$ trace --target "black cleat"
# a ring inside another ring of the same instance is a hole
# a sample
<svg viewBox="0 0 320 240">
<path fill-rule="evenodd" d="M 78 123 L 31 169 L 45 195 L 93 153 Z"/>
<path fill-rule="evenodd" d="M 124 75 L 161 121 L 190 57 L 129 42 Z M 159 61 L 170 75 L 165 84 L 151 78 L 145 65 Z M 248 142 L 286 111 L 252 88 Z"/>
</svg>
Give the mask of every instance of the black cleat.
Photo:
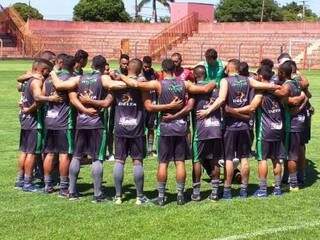
<svg viewBox="0 0 320 240">
<path fill-rule="evenodd" d="M 214 201 L 218 201 L 219 199 L 218 192 L 216 191 L 212 191 L 208 198 L 209 200 Z"/>
<path fill-rule="evenodd" d="M 156 205 L 160 206 L 164 206 L 165 204 L 166 198 L 164 197 L 156 197 L 158 198 L 154 199 L 153 203 Z"/>
<path fill-rule="evenodd" d="M 200 194 L 196 194 L 192 193 L 191 198 L 192 201 L 200 201 L 201 199 L 201 198 Z"/>
<path fill-rule="evenodd" d="M 177 205 L 184 205 L 186 203 L 185 200 L 184 195 L 177 195 Z"/>
<path fill-rule="evenodd" d="M 93 196 L 92 204 L 93 203 L 99 203 L 103 202 L 107 200 L 105 196 L 102 194 L 99 196 Z"/>
</svg>

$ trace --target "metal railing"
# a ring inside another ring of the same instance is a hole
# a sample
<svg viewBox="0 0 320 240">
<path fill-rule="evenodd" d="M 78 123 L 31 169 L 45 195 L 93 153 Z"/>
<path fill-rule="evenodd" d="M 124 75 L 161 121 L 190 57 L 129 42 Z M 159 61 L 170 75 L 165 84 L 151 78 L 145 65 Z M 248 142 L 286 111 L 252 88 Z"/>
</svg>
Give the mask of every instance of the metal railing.
<svg viewBox="0 0 320 240">
<path fill-rule="evenodd" d="M 159 57 L 174 45 L 191 35 L 193 32 L 198 31 L 198 13 L 193 13 L 181 19 L 177 22 L 169 26 L 149 40 L 149 52 L 150 56 L 155 57 Z"/>
</svg>

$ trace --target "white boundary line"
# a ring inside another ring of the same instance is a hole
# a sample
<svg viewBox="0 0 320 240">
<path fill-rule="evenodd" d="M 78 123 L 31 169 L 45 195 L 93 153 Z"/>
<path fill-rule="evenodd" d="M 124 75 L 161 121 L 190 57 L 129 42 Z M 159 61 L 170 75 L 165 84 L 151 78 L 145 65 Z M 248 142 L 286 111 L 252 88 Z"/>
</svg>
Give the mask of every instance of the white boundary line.
<svg viewBox="0 0 320 240">
<path fill-rule="evenodd" d="M 286 232 L 291 231 L 308 228 L 318 226 L 320 226 L 320 221 L 316 221 L 308 223 L 302 225 L 286 226 L 275 228 L 271 228 L 259 231 L 254 232 L 235 235 L 225 237 L 215 238 L 211 240 L 238 240 L 251 238 L 261 236 L 268 235 L 281 232 Z"/>
</svg>

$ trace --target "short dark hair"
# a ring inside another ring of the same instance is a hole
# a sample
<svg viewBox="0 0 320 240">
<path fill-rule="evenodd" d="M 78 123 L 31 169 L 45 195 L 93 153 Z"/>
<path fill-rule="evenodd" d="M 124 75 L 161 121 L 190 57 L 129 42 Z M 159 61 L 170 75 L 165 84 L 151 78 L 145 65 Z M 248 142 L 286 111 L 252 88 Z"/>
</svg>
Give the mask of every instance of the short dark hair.
<svg viewBox="0 0 320 240">
<path fill-rule="evenodd" d="M 53 68 L 53 63 L 46 59 L 38 58 L 34 60 L 33 67 L 39 66 L 48 68 L 51 71 Z"/>
<path fill-rule="evenodd" d="M 279 66 L 279 71 L 283 73 L 285 76 L 286 77 L 291 79 L 292 71 L 292 63 L 289 61 L 287 61 L 285 62 Z"/>
<path fill-rule="evenodd" d="M 149 56 L 144 56 L 143 59 L 143 63 L 150 64 L 151 66 L 152 62 L 152 58 Z"/>
<path fill-rule="evenodd" d="M 120 56 L 120 60 L 123 59 L 125 59 L 129 61 L 129 59 L 130 59 L 128 54 L 121 54 Z"/>
<path fill-rule="evenodd" d="M 75 57 L 70 55 L 67 55 L 63 60 L 63 68 L 67 69 L 67 70 L 72 72 L 75 65 L 76 64 Z"/>
<path fill-rule="evenodd" d="M 173 73 L 175 69 L 175 67 L 174 62 L 170 59 L 168 58 L 163 60 L 161 66 L 162 64 L 162 70 L 167 73 Z"/>
<path fill-rule="evenodd" d="M 107 64 L 107 62 L 106 58 L 101 55 L 96 55 L 98 56 L 93 57 L 92 62 L 92 68 L 94 68 L 96 70 L 104 70 L 104 69 Z"/>
<path fill-rule="evenodd" d="M 87 60 L 89 55 L 88 52 L 85 51 L 81 49 L 79 50 L 75 53 L 75 60 L 76 62 L 80 62 L 82 60 Z"/>
<path fill-rule="evenodd" d="M 272 69 L 274 67 L 274 63 L 271 59 L 265 58 L 266 59 L 262 59 L 260 63 L 261 66 L 268 66 Z"/>
<path fill-rule="evenodd" d="M 50 61 L 55 60 L 56 58 L 56 54 L 54 52 L 47 50 L 42 52 L 41 51 L 40 58 L 49 60 Z"/>
<path fill-rule="evenodd" d="M 296 73 L 297 71 L 297 66 L 295 61 L 291 60 L 289 61 L 288 61 L 291 65 L 292 69 L 292 73 Z"/>
<path fill-rule="evenodd" d="M 278 63 L 281 59 L 286 58 L 291 59 L 291 58 L 290 54 L 286 53 L 281 53 L 277 59 Z"/>
<path fill-rule="evenodd" d="M 264 80 L 270 81 L 272 78 L 274 74 L 274 73 L 270 67 L 266 65 L 262 65 L 258 70 L 257 73 L 262 76 Z"/>
<path fill-rule="evenodd" d="M 197 77 L 202 77 L 206 78 L 207 76 L 207 74 L 206 69 L 204 65 L 197 65 L 194 69 L 194 73 L 196 76 Z"/>
<path fill-rule="evenodd" d="M 240 68 L 240 60 L 236 59 L 231 59 L 227 62 L 233 64 L 238 72 L 239 72 Z"/>
<path fill-rule="evenodd" d="M 56 59 L 59 60 L 63 60 L 69 55 L 65 53 L 61 53 L 57 55 Z"/>
<path fill-rule="evenodd" d="M 239 75 L 249 77 L 250 73 L 249 75 L 249 66 L 247 62 L 240 62 L 239 67 Z"/>
<path fill-rule="evenodd" d="M 182 55 L 180 53 L 176 52 L 172 54 L 171 57 L 175 57 L 175 56 L 179 58 L 181 61 L 182 59 Z"/>
<path fill-rule="evenodd" d="M 207 49 L 205 53 L 205 57 L 207 58 L 211 58 L 216 60 L 218 56 L 218 54 L 216 50 L 212 48 L 208 49 Z"/>
</svg>

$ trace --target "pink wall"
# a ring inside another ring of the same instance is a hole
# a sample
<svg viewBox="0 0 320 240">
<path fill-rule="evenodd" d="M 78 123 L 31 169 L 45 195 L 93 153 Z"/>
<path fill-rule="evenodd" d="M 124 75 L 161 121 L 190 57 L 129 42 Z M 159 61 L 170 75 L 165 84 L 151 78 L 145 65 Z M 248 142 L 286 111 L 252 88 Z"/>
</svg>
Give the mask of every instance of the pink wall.
<svg viewBox="0 0 320 240">
<path fill-rule="evenodd" d="M 155 23 L 151 24 L 147 23 L 128 23 L 94 22 L 66 21 L 44 20 L 28 20 L 28 26 L 31 31 L 35 31 L 39 30 L 44 31 L 57 31 L 61 30 L 68 31 L 111 31 L 116 31 L 137 32 L 141 31 L 158 32 L 162 30 L 170 24 L 166 23 Z"/>
<path fill-rule="evenodd" d="M 173 23 L 186 16 L 192 13 L 199 13 L 199 21 L 202 22 L 213 22 L 214 20 L 214 7 L 212 4 L 194 3 L 173 3 L 170 5 L 171 13 L 171 23 Z"/>
<path fill-rule="evenodd" d="M 320 22 L 305 22 L 307 23 L 299 22 L 267 22 L 263 23 L 249 22 L 239 22 L 235 23 L 199 23 L 199 32 L 202 33 L 213 32 L 222 33 L 226 33 L 230 32 L 235 33 L 320 33 Z"/>
</svg>

